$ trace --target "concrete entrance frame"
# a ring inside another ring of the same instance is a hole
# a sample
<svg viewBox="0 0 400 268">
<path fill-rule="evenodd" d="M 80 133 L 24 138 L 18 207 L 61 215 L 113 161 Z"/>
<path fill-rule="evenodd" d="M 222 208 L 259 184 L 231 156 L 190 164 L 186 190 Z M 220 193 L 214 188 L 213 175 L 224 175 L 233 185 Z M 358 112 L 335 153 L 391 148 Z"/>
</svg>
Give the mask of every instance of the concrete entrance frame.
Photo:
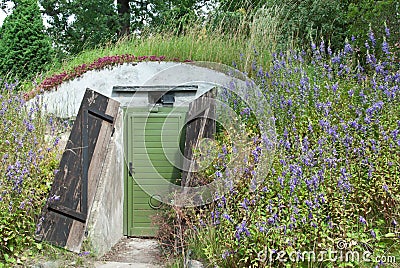
<svg viewBox="0 0 400 268">
<path fill-rule="evenodd" d="M 195 91 L 190 93 L 175 93 L 175 103 L 182 105 L 190 102 L 217 86 L 227 87 L 233 83 L 237 86 L 245 87 L 248 80 L 244 75 L 235 72 L 229 67 L 213 63 L 187 63 L 165 62 L 142 62 L 135 64 L 126 64 L 99 71 L 89 71 L 78 78 L 64 83 L 56 89 L 45 92 L 43 96 L 46 112 L 60 118 L 73 119 L 77 114 L 86 89 L 89 88 L 118 101 L 121 105 L 115 124 L 115 131 L 110 143 L 105 161 L 103 165 L 99 185 L 96 192 L 94 203 L 90 209 L 89 218 L 86 227 L 86 247 L 95 255 L 100 256 L 107 252 L 123 237 L 124 193 L 124 170 L 126 166 L 124 158 L 124 130 L 123 109 L 130 107 L 146 107 L 149 103 L 149 97 L 148 88 L 162 86 L 172 88 L 185 85 L 195 86 Z M 138 89 L 135 94 L 114 89 L 129 88 L 134 87 Z M 140 92 L 140 88 L 147 88 Z"/>
</svg>

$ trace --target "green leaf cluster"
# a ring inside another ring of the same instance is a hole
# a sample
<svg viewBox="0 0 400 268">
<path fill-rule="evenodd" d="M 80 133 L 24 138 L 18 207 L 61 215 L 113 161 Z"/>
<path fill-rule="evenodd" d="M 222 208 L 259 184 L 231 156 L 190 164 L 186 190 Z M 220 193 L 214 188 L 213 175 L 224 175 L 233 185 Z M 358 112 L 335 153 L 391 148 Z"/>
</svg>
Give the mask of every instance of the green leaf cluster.
<svg viewBox="0 0 400 268">
<path fill-rule="evenodd" d="M 70 0 L 39 0 L 40 4 L 44 10 L 44 14 L 50 18 L 48 21 L 49 25 L 47 31 L 54 42 L 58 56 L 64 56 L 67 54 L 76 54 L 86 49 L 91 49 L 105 44 L 117 40 L 117 33 L 120 26 L 120 22 L 114 5 L 114 1 L 110 0 L 68 1 Z"/>
<path fill-rule="evenodd" d="M 51 61 L 52 57 L 51 55 L 52 49 L 50 40 L 46 34 L 43 23 L 38 4 L 35 0 L 16 0 L 15 7 L 11 15 L 6 18 L 3 25 L 0 29 L 0 73 L 3 75 L 9 75 L 20 78 L 29 78 L 35 73 L 43 71 L 47 63 Z"/>
</svg>

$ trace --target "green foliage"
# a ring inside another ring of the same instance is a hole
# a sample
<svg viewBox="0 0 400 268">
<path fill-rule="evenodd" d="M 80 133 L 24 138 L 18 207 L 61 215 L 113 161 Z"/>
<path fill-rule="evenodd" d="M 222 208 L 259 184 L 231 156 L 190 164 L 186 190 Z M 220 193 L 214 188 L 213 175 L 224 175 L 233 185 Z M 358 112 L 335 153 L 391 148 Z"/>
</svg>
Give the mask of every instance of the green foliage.
<svg viewBox="0 0 400 268">
<path fill-rule="evenodd" d="M 25 79 L 34 76 L 36 73 L 44 70 L 46 64 L 50 63 L 52 58 L 51 54 L 52 50 L 50 41 L 48 37 L 45 33 L 42 19 L 37 1 L 33 0 L 20 0 L 14 1 L 16 5 L 11 15 L 6 18 L 3 25 L 0 30 L 0 72 L 3 76 L 8 75 Z"/>
<path fill-rule="evenodd" d="M 18 264 L 22 252 L 34 246 L 35 242 L 33 237 L 40 212 L 46 200 L 58 161 L 56 147 L 58 139 L 54 140 L 55 125 L 53 123 L 46 131 L 47 117 L 41 114 L 41 106 L 39 97 L 33 100 L 30 107 L 26 104 L 22 94 L 13 94 L 14 86 L 4 83 L 0 89 L 0 101 L 2 105 L 0 112 L 2 119 L 0 126 L 0 242 L 0 262 L 4 261 L 11 264 Z"/>
<path fill-rule="evenodd" d="M 233 0 L 235 1 L 227 0 L 221 0 L 220 2 L 219 0 L 220 5 L 220 9 L 221 11 L 230 12 L 234 12 L 240 9 L 243 9 L 247 11 L 257 10 L 257 9 L 262 7 L 262 5 L 266 2 L 263 0 Z"/>
<path fill-rule="evenodd" d="M 155 18 L 152 24 L 155 26 L 155 30 L 162 32 L 166 32 L 171 31 L 169 32 L 176 34 L 174 35 L 179 35 L 184 34 L 197 19 L 195 12 L 192 8 L 183 6 L 179 6 L 163 11 L 160 15 Z"/>
<path fill-rule="evenodd" d="M 380 58 L 370 60 L 375 57 L 369 53 L 368 67 L 361 68 L 356 58 L 354 43 L 346 43 L 345 49 L 335 54 L 327 54 L 325 44 L 321 43 L 317 48 L 314 44 L 310 50 L 312 55 L 297 51 L 275 54 L 271 67 L 265 71 L 255 63 L 253 69 L 258 71 L 254 76 L 255 81 L 259 84 L 271 106 L 277 133 L 276 148 L 271 168 L 262 183 L 254 184 L 255 166 L 265 166 L 264 162 L 257 162 L 258 148 L 262 148 L 262 139 L 257 139 L 257 129 L 250 127 L 256 123 L 255 116 L 242 117 L 250 136 L 255 136 L 254 143 L 247 144 L 248 157 L 236 167 L 235 171 L 246 171 L 225 174 L 231 152 L 229 136 L 232 130 L 217 137 L 220 145 L 215 148 L 217 157 L 209 167 L 200 174 L 201 181 L 212 181 L 218 173 L 224 181 L 235 182 L 234 186 L 217 196 L 215 202 L 191 217 L 197 226 L 192 229 L 189 248 L 200 258 L 207 260 L 212 266 L 227 267 L 307 267 L 340 267 L 345 266 L 362 267 L 370 265 L 361 258 L 348 261 L 339 258 L 333 261 L 319 259 L 321 252 L 331 249 L 343 254 L 348 251 L 371 254 L 372 264 L 377 264 L 380 256 L 395 256 L 398 260 L 400 245 L 399 229 L 400 212 L 399 208 L 400 196 L 400 157 L 398 150 L 400 143 L 399 66 L 390 50 Z M 296 261 L 297 253 L 314 251 L 317 257 L 315 262 Z M 246 108 L 233 94 L 228 104 L 243 115 Z M 286 262 L 280 262 L 274 250 L 285 253 Z M 271 155 L 271 151 L 263 152 Z"/>
<path fill-rule="evenodd" d="M 116 44 L 109 45 L 105 47 L 97 49 L 86 50 L 75 56 L 71 56 L 61 63 L 55 64 L 51 70 L 43 77 L 44 81 L 56 76 L 75 73 L 78 68 L 81 75 L 83 70 L 89 70 L 91 66 L 101 58 L 107 57 L 112 58 L 116 57 L 121 58 L 125 55 L 133 55 L 137 56 L 154 55 L 165 58 L 165 60 L 180 61 L 190 60 L 197 61 L 207 61 L 223 63 L 229 65 L 238 63 L 242 67 L 250 70 L 251 62 L 254 57 L 254 47 L 247 40 L 237 36 L 226 36 L 218 31 L 212 32 L 192 25 L 191 30 L 182 35 L 178 36 L 172 33 L 154 33 L 148 36 L 145 32 L 144 38 L 136 39 L 125 39 L 120 41 Z M 263 64 L 267 64 L 268 52 L 263 54 L 264 58 Z M 242 56 L 244 61 L 239 61 Z M 83 64 L 86 68 L 80 68 Z M 121 61 L 121 63 L 129 61 Z"/>
<path fill-rule="evenodd" d="M 176 0 L 164 1 L 154 0 L 152 2 L 154 11 L 152 11 L 150 23 L 148 27 L 151 32 L 154 31 L 165 33 L 172 33 L 176 35 L 181 35 L 187 32 L 195 23 L 199 21 L 198 14 L 201 12 L 200 9 L 203 5 L 193 0 L 178 1 Z"/>
<path fill-rule="evenodd" d="M 84 50 L 103 46 L 108 43 L 115 43 L 118 39 L 118 34 L 123 26 L 130 25 L 130 33 L 133 37 L 137 32 L 141 32 L 145 29 L 151 29 L 152 34 L 154 31 L 165 32 L 172 32 L 175 34 L 180 34 L 184 32 L 192 22 L 197 19 L 196 13 L 202 5 L 193 0 L 181 1 L 162 1 L 158 0 L 146 1 L 130 1 L 130 14 L 122 14 L 118 15 L 117 8 L 112 0 L 69 1 L 65 0 L 39 0 L 44 9 L 44 13 L 51 18 L 49 21 L 50 26 L 47 30 L 49 34 L 52 38 L 57 49 L 59 57 L 63 57 L 67 54 L 71 54 L 75 55 Z"/>
<path fill-rule="evenodd" d="M 270 7 L 274 6 L 282 9 L 281 24 L 280 23 L 282 32 L 279 38 L 280 44 L 286 44 L 286 40 L 290 40 L 295 39 L 297 45 L 304 46 L 308 46 L 312 40 L 318 40 L 320 37 L 331 42 L 332 48 L 339 48 L 343 42 L 345 37 L 346 21 L 346 7 L 342 1 L 318 0 L 307 0 L 303 1 L 289 0 L 280 1 L 276 0 L 266 0 L 266 6 Z"/>
<path fill-rule="evenodd" d="M 277 17 L 280 22 L 281 33 L 277 35 L 280 45 L 286 45 L 288 40 L 295 39 L 297 46 L 309 47 L 310 42 L 318 40 L 322 38 L 331 45 L 331 49 L 335 50 L 339 50 L 346 37 L 354 36 L 358 38 L 357 45 L 365 52 L 363 48 L 364 43 L 368 36 L 370 29 L 375 33 L 377 39 L 381 39 L 384 35 L 384 24 L 392 30 L 392 35 L 386 40 L 394 44 L 398 42 L 399 34 L 398 26 L 400 23 L 399 11 L 400 5 L 398 1 L 394 0 L 372 1 L 374 0 L 352 1 L 333 1 L 325 0 L 321 1 L 311 0 L 302 1 L 290 0 L 279 1 L 275 0 L 270 0 L 263 2 L 267 8 L 275 7 L 283 11 Z"/>
<path fill-rule="evenodd" d="M 384 38 L 393 45 L 399 42 L 400 34 L 399 26 L 400 24 L 400 5 L 399 1 L 393 0 L 374 1 L 372 0 L 363 0 L 352 3 L 348 6 L 347 19 L 350 23 L 347 31 L 347 35 L 356 37 L 357 46 L 365 53 L 366 49 L 364 45 L 365 41 L 369 40 L 368 36 L 371 30 L 373 31 L 377 40 L 380 41 Z M 385 32 L 385 25 L 391 30 L 389 37 Z M 379 48 L 376 53 L 381 53 Z"/>
<path fill-rule="evenodd" d="M 217 10 L 213 12 L 210 16 L 209 21 L 207 27 L 210 33 L 218 31 L 219 32 L 228 35 L 235 35 L 239 34 L 248 35 L 249 22 L 247 17 L 246 12 L 243 8 L 235 11 L 229 11 Z"/>
<path fill-rule="evenodd" d="M 40 0 L 40 4 L 44 9 L 44 14 L 50 17 L 49 21 L 50 26 L 47 30 L 55 45 L 59 58 L 66 53 L 77 54 L 83 50 L 98 47 L 110 42 L 116 41 L 117 37 L 117 33 L 120 28 L 120 21 L 117 14 L 112 0 L 71 1 L 65 0 Z"/>
</svg>

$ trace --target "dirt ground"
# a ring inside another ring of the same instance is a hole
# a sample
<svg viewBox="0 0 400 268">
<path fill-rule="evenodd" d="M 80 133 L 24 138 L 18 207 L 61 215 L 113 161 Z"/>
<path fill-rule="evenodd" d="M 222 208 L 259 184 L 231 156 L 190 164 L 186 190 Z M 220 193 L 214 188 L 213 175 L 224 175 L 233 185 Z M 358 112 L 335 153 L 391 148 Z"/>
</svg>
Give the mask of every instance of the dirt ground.
<svg viewBox="0 0 400 268">
<path fill-rule="evenodd" d="M 157 241 L 152 239 L 132 238 L 123 238 L 120 242 L 113 247 L 110 252 L 106 253 L 97 263 L 96 261 L 95 267 L 104 267 L 102 268 L 111 267 L 146 267 L 150 268 L 163 267 L 161 261 L 161 257 L 158 248 Z"/>
</svg>

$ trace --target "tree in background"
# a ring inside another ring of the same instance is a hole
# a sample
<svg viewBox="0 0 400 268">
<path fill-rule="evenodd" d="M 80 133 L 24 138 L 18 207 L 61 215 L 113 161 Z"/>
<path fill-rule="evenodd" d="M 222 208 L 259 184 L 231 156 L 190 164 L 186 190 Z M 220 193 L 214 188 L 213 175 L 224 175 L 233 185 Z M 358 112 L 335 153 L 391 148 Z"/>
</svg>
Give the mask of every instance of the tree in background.
<svg viewBox="0 0 400 268">
<path fill-rule="evenodd" d="M 184 30 L 185 26 L 198 19 L 199 17 L 200 10 L 206 3 L 212 0 L 201 0 L 203 1 L 192 0 L 117 0 L 117 8 L 121 27 L 119 36 L 129 35 L 134 32 L 139 32 L 145 29 L 149 29 L 152 31 L 164 31 L 171 32 L 175 34 L 181 34 Z"/>
<path fill-rule="evenodd" d="M 125 36 L 129 35 L 131 26 L 130 27 L 131 21 L 131 16 L 130 1 L 128 0 L 117 0 L 117 7 L 118 15 L 120 19 L 121 25 L 118 33 L 119 37 Z"/>
<path fill-rule="evenodd" d="M 322 37 L 326 43 L 330 42 L 332 48 L 340 48 L 345 38 L 347 4 L 342 1 L 320 0 L 264 0 L 264 4 L 269 7 L 276 6 L 281 10 L 280 24 L 282 28 L 281 35 L 278 39 L 283 43 L 292 42 L 297 46 L 309 47 L 311 41 L 318 43 Z"/>
<path fill-rule="evenodd" d="M 89 49 L 107 44 L 105 43 L 117 40 L 117 34 L 120 29 L 120 25 L 115 5 L 113 0 L 91 0 L 81 1 L 59 0 L 38 0 L 45 11 L 42 12 L 49 18 L 48 21 L 49 26 L 47 30 L 53 41 L 58 53 L 58 56 L 61 57 L 66 54 L 76 54 L 85 49 Z"/>
<path fill-rule="evenodd" d="M 256 10 L 256 9 L 260 8 L 264 5 L 265 5 L 267 1 L 265 0 L 221 0 L 219 1 L 220 7 L 220 9 L 226 11 L 230 12 L 234 12 L 240 9 L 243 9 L 247 11 L 247 12 Z"/>
<path fill-rule="evenodd" d="M 370 23 L 374 32 L 378 26 L 382 29 L 384 21 L 392 30 L 391 38 L 398 38 L 399 12 L 399 3 L 395 0 L 342 0 L 338 1 L 324 0 L 115 0 L 88 0 L 84 1 L 70 0 L 39 0 L 49 25 L 47 32 L 51 38 L 59 59 L 67 55 L 79 53 L 83 50 L 105 45 L 126 36 L 133 38 L 139 33 L 185 34 L 189 30 L 207 29 L 210 33 L 217 31 L 224 35 L 238 35 L 242 38 L 263 41 L 263 36 L 258 36 L 261 32 L 268 33 L 268 40 L 273 40 L 277 45 L 273 47 L 284 50 L 289 44 L 298 47 L 309 47 L 310 41 L 319 42 L 321 38 L 330 43 L 333 50 L 342 48 L 343 41 L 353 35 L 361 37 L 362 43 L 368 33 Z M 213 6 L 212 10 L 206 17 L 203 11 L 205 6 Z M 271 39 L 271 27 L 277 31 L 272 33 L 276 36 Z M 0 0 L 1 4 L 10 0 Z M 254 33 L 253 29 L 260 29 Z"/>
<path fill-rule="evenodd" d="M 46 64 L 50 62 L 52 58 L 51 53 L 52 53 L 51 42 L 46 34 L 39 8 L 36 0 L 14 0 L 15 6 L 13 12 L 5 19 L 4 23 L 0 29 L 0 73 L 3 75 L 10 75 L 14 77 L 32 77 L 34 74 L 43 70 Z"/>
<path fill-rule="evenodd" d="M 141 30 L 151 25 L 152 30 L 160 27 L 164 29 L 176 27 L 180 28 L 179 24 L 183 18 L 187 18 L 189 13 L 193 16 L 193 9 L 197 1 L 193 0 L 180 1 L 176 0 L 165 1 L 159 0 L 116 0 L 116 7 L 113 0 L 88 0 L 84 1 L 58 0 L 39 0 L 50 25 L 47 30 L 53 41 L 58 53 L 58 57 L 61 58 L 69 54 L 76 54 L 85 49 L 89 49 L 100 46 L 110 42 L 115 42 L 120 38 Z"/>
<path fill-rule="evenodd" d="M 201 8 L 205 5 L 207 1 L 185 0 L 171 0 L 167 1 L 153 0 L 152 4 L 154 8 L 153 17 L 149 25 L 153 29 L 157 31 L 164 31 L 178 35 L 185 33 L 188 27 L 192 27 L 195 22 L 199 23 L 200 16 L 201 12 Z"/>
</svg>

